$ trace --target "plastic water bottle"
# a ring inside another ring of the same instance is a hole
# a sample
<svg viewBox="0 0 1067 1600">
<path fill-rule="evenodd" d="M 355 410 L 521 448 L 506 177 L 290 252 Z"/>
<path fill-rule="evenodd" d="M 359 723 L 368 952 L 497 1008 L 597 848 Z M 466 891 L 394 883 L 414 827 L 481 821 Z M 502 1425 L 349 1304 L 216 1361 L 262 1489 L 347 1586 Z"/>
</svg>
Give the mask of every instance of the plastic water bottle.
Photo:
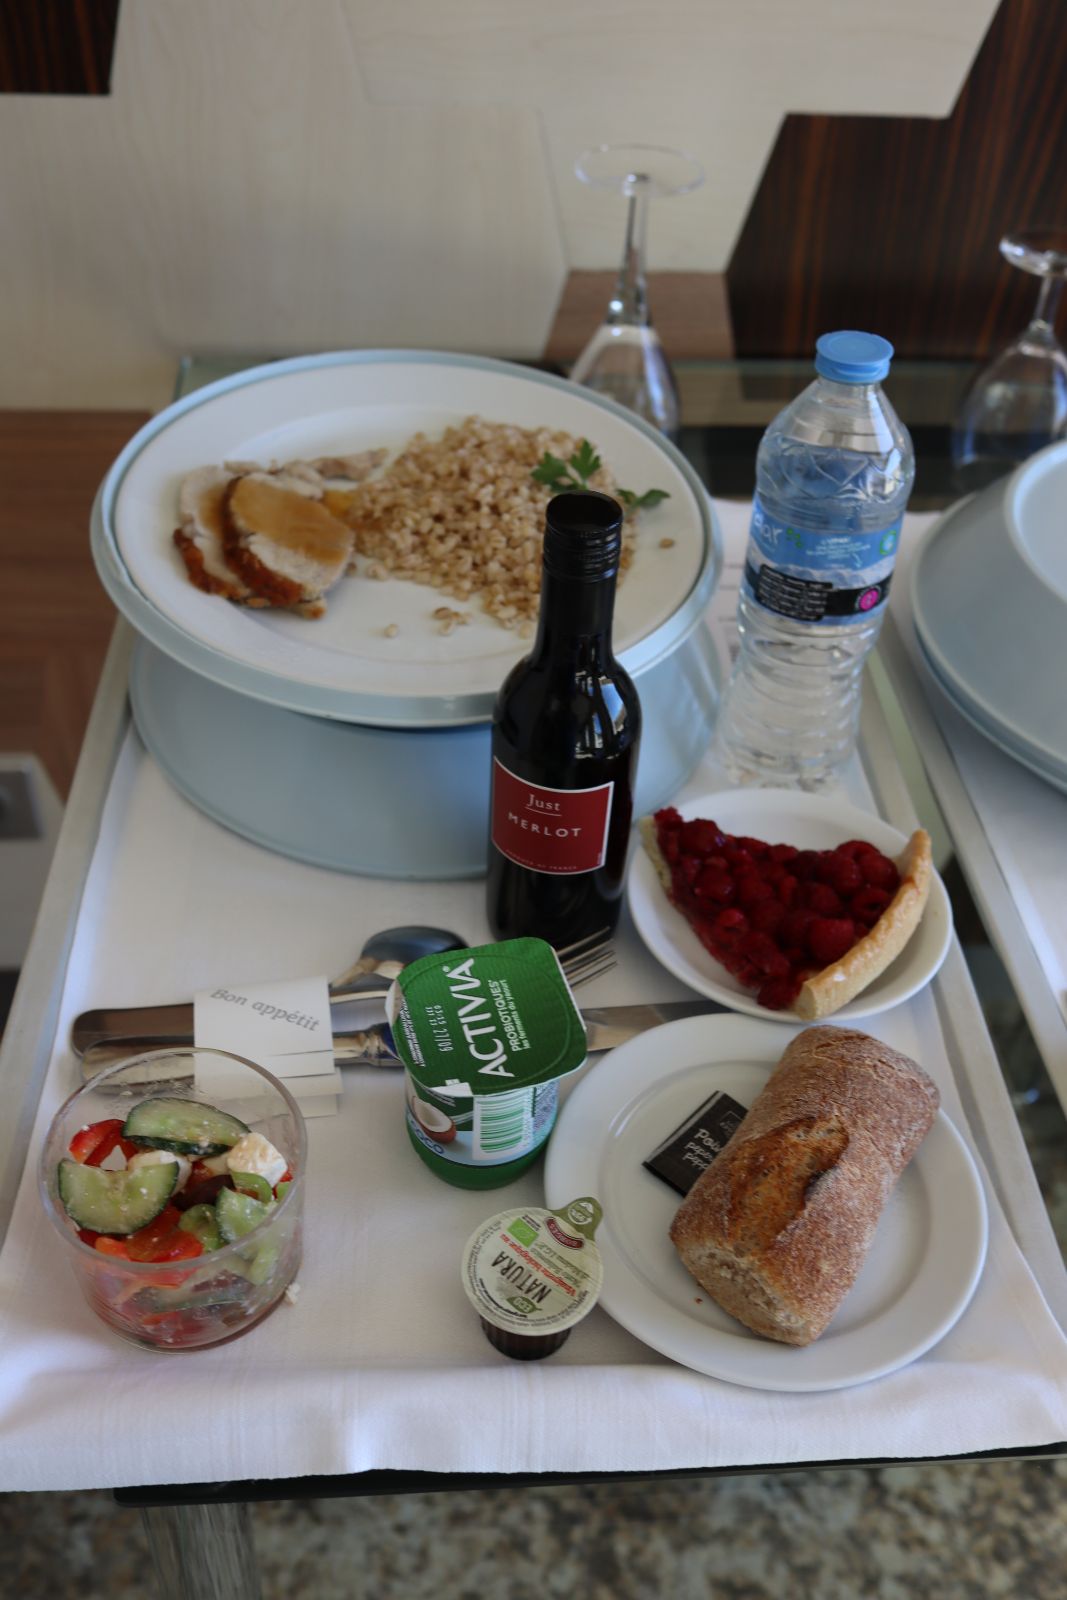
<svg viewBox="0 0 1067 1600">
<path fill-rule="evenodd" d="M 914 455 L 910 437 L 881 388 L 894 348 L 874 334 L 841 330 L 818 338 L 815 366 L 818 377 L 769 425 L 757 453 L 757 490 L 737 610 L 740 647 L 717 724 L 713 753 L 735 783 L 816 789 L 833 780 L 854 749 L 858 729 L 862 668 L 882 625 L 904 512 L 914 479 Z"/>
</svg>

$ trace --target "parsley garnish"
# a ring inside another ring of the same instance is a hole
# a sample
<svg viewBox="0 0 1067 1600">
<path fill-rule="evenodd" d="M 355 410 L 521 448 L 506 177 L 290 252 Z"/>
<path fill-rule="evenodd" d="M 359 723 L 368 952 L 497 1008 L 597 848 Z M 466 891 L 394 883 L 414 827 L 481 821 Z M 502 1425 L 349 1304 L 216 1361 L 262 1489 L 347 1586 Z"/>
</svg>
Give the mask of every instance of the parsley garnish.
<svg viewBox="0 0 1067 1600">
<path fill-rule="evenodd" d="M 602 466 L 601 459 L 588 440 L 583 439 L 567 462 L 547 450 L 531 473 L 532 478 L 557 492 L 569 490 L 577 492 L 590 492 L 589 481 Z M 619 488 L 614 492 L 631 514 L 642 509 L 651 509 L 670 496 L 668 491 L 653 488 L 640 495 L 631 490 Z"/>
</svg>

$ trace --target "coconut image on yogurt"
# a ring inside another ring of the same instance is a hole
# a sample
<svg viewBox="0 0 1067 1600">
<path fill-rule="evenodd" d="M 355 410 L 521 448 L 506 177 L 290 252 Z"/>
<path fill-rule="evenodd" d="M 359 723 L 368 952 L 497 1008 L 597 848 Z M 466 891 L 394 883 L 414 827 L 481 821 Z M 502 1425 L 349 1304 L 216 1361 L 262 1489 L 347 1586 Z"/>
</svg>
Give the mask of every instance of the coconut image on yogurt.
<svg viewBox="0 0 1067 1600">
<path fill-rule="evenodd" d="M 429 1139 L 445 1145 L 455 1139 L 457 1132 L 456 1124 L 446 1111 L 418 1097 L 409 1078 L 408 1083 L 408 1106 L 411 1115 Z"/>
</svg>

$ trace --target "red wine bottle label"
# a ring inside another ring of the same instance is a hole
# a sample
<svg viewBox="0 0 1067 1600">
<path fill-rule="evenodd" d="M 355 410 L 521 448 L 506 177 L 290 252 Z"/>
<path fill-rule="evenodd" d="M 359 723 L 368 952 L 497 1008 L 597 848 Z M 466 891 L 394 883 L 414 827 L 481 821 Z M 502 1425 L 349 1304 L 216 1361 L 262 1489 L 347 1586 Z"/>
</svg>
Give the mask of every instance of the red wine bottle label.
<svg viewBox="0 0 1067 1600">
<path fill-rule="evenodd" d="M 585 873 L 601 866 L 605 860 L 614 783 L 581 790 L 564 790 L 533 784 L 515 775 L 494 759 L 491 811 L 491 835 L 494 846 L 507 858 L 523 868 L 551 874 Z"/>
</svg>

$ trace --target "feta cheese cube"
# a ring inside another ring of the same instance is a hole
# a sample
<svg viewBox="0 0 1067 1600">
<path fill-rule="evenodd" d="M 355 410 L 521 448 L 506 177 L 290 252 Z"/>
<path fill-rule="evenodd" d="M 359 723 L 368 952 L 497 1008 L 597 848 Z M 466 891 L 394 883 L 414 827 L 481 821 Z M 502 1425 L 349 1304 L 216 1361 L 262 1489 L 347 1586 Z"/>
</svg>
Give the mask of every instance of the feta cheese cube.
<svg viewBox="0 0 1067 1600">
<path fill-rule="evenodd" d="M 191 1162 L 184 1156 L 178 1153 L 160 1149 L 150 1149 L 138 1153 L 129 1159 L 127 1166 L 128 1170 L 135 1170 L 168 1162 L 178 1163 L 179 1171 L 174 1193 L 180 1190 L 187 1184 L 191 1171 Z"/>
<path fill-rule="evenodd" d="M 254 1174 L 263 1177 L 272 1188 L 282 1179 L 288 1167 L 287 1159 L 261 1134 L 249 1131 L 227 1152 L 226 1161 L 230 1172 Z"/>
</svg>

